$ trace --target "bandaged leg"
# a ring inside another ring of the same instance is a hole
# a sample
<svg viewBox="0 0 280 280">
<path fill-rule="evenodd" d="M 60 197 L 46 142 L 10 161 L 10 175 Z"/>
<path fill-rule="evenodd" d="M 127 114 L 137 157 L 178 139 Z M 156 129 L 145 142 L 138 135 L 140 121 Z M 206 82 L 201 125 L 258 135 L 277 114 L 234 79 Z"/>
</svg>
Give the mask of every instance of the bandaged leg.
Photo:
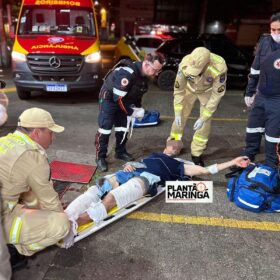
<svg viewBox="0 0 280 280">
<path fill-rule="evenodd" d="M 104 205 L 100 200 L 98 203 L 92 203 L 90 207 L 86 211 L 90 218 L 92 220 L 96 223 L 100 222 L 101 221 L 105 218 L 107 217 L 107 211 Z"/>
<path fill-rule="evenodd" d="M 103 200 L 96 203 L 92 203 L 86 211 L 90 218 L 92 220 L 97 223 L 101 221 L 107 217 L 107 212 L 111 209 L 116 205 L 121 209 L 130 203 L 142 197 L 148 190 L 149 185 L 148 180 L 144 177 L 134 177 L 127 182 L 118 187 L 114 188 Z"/>
<path fill-rule="evenodd" d="M 114 189 L 110 192 L 114 197 L 117 205 L 120 209 L 140 198 L 145 194 L 147 193 L 149 186 L 148 180 L 144 177 L 135 177 L 118 187 Z"/>
<path fill-rule="evenodd" d="M 79 216 L 83 213 L 89 208 L 92 203 L 96 203 L 101 200 L 100 199 L 98 195 L 99 190 L 96 186 L 92 186 L 83 194 L 78 197 L 73 201 L 69 204 L 69 205 L 65 210 L 65 212 L 70 220 L 77 220 Z"/>
</svg>

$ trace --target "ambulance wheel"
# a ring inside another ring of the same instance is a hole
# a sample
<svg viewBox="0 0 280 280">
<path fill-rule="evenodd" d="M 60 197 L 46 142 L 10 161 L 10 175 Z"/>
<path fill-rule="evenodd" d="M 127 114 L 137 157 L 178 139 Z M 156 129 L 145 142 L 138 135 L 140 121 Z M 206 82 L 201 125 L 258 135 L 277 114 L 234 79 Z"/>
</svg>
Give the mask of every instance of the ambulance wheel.
<svg viewBox="0 0 280 280">
<path fill-rule="evenodd" d="M 158 85 L 160 89 L 165 91 L 169 91 L 173 90 L 175 80 L 176 76 L 176 72 L 173 70 L 163 70 L 159 75 L 157 81 Z"/>
<path fill-rule="evenodd" d="M 17 92 L 18 96 L 21 100 L 25 100 L 30 98 L 31 94 L 31 92 L 26 90 L 20 89 L 22 88 L 17 88 Z"/>
</svg>

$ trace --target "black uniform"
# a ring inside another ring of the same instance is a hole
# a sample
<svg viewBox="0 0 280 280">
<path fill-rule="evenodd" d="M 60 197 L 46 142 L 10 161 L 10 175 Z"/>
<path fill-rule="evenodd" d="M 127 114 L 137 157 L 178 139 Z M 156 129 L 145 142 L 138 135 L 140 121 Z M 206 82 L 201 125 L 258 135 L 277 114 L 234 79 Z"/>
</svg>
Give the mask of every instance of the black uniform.
<svg viewBox="0 0 280 280">
<path fill-rule="evenodd" d="M 256 56 L 252 65 L 250 76 L 246 92 L 246 96 L 252 96 L 256 94 L 255 102 L 249 116 L 249 118 L 246 130 L 246 143 L 245 154 L 253 159 L 259 151 L 262 135 L 265 134 L 265 154 L 266 156 L 265 163 L 273 167 L 279 164 L 277 153 L 278 145 L 280 141 L 280 70 L 280 44 L 276 43 L 270 35 L 261 39 Z"/>
<path fill-rule="evenodd" d="M 130 116 L 133 112 L 133 107 L 141 107 L 141 100 L 143 95 L 148 89 L 148 78 L 142 74 L 142 62 L 133 62 L 128 59 L 117 64 L 106 76 L 99 95 L 100 110 L 98 118 L 99 129 L 96 135 L 95 143 L 96 147 L 96 158 L 106 158 L 109 139 L 113 125 L 115 126 L 116 148 L 116 154 L 120 155 L 126 151 L 125 146 L 128 138 L 123 134 L 127 132 L 127 116 Z"/>
</svg>

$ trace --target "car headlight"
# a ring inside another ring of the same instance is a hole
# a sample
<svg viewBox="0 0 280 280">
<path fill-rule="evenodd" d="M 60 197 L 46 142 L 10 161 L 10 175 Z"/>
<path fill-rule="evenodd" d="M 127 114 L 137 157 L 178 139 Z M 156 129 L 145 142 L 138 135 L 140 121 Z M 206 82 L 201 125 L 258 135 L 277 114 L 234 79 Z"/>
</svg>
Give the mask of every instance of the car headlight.
<svg viewBox="0 0 280 280">
<path fill-rule="evenodd" d="M 85 62 L 90 63 L 95 63 L 100 61 L 101 60 L 101 56 L 100 52 L 95 52 L 90 54 L 86 56 L 85 57 Z"/>
<path fill-rule="evenodd" d="M 12 51 L 12 59 L 17 62 L 25 62 L 26 60 L 26 55 L 15 51 Z"/>
</svg>

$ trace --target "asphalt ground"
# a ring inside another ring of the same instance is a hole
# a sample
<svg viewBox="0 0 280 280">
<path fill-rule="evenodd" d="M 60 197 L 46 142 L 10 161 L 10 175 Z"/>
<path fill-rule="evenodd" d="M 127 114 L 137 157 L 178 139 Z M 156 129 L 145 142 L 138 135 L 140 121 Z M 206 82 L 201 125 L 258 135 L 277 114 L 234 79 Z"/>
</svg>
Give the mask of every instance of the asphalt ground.
<svg viewBox="0 0 280 280">
<path fill-rule="evenodd" d="M 206 179 L 214 182 L 214 201 L 210 204 L 167 204 L 164 195 L 162 195 L 132 214 L 108 226 L 95 234 L 84 239 L 68 250 L 58 248 L 53 246 L 37 254 L 29 260 L 28 267 L 15 273 L 13 279 L 146 279 L 214 279 L 280 279 L 280 233 L 279 215 L 275 214 L 256 214 L 239 209 L 233 204 L 227 201 L 225 171 Z M 66 129 L 56 140 L 48 152 L 50 161 L 54 159 L 84 163 L 95 163 L 94 137 L 97 127 L 98 104 L 94 94 L 74 94 L 68 95 L 54 94 L 36 95 L 29 101 L 20 101 L 16 95 L 14 85 L 7 75 L 8 85 L 6 91 L 10 99 L 8 124 L 1 131 L 1 135 L 14 129 L 18 116 L 24 109 L 35 106 L 41 107 L 50 111 L 58 123 L 64 125 Z M 228 89 L 213 119 L 212 133 L 205 155 L 205 160 L 208 165 L 225 161 L 239 155 L 244 143 L 247 112 L 243 100 L 243 90 Z M 138 160 L 154 151 L 161 151 L 169 133 L 173 117 L 172 92 L 162 92 L 152 83 L 142 103 L 146 109 L 158 109 L 161 114 L 161 123 L 155 127 L 135 129 L 127 147 Z M 191 127 L 198 116 L 198 104 L 196 104 L 186 128 L 182 158 L 190 160 L 190 143 L 193 132 Z M 110 142 L 109 173 L 121 168 L 122 162 L 114 159 L 113 148 L 113 135 Z M 259 154 L 258 160 L 263 160 L 263 154 Z"/>
</svg>

